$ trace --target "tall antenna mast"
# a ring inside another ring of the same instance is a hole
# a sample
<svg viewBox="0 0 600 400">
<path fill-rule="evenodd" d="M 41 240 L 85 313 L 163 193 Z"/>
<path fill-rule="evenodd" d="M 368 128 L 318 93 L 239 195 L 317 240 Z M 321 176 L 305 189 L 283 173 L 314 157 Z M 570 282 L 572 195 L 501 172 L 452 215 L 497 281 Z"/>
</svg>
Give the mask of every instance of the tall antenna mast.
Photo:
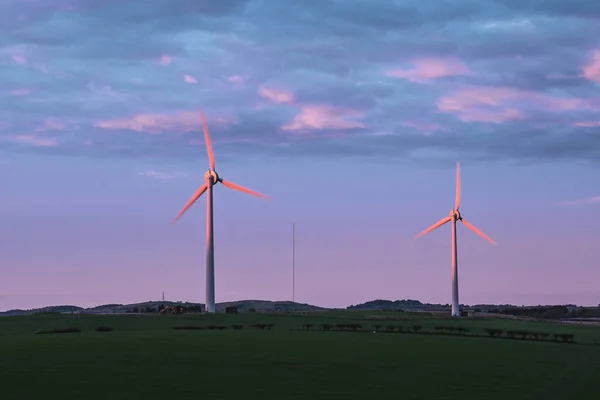
<svg viewBox="0 0 600 400">
<path fill-rule="evenodd" d="M 295 223 L 293 223 L 292 230 L 292 274 L 293 282 L 292 305 L 294 311 L 295 309 Z"/>
</svg>

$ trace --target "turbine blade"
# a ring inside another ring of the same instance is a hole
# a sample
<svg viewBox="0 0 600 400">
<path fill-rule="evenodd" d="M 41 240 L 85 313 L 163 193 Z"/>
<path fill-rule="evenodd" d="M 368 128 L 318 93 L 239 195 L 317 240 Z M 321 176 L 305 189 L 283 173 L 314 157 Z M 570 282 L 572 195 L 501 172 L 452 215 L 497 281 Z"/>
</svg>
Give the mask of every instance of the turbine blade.
<svg viewBox="0 0 600 400">
<path fill-rule="evenodd" d="M 451 217 L 446 217 L 422 232 L 415 237 L 418 238 L 430 232 L 447 223 L 451 221 Z"/>
<path fill-rule="evenodd" d="M 202 121 L 206 147 L 208 153 L 209 163 L 211 170 L 215 170 L 215 160 L 211 142 L 204 113 L 200 109 L 200 113 Z"/>
<path fill-rule="evenodd" d="M 179 213 L 172 221 L 171 224 L 173 224 L 184 214 L 207 189 L 207 184 L 205 183 L 198 189 Z"/>
<path fill-rule="evenodd" d="M 460 165 L 457 161 L 457 168 L 456 187 L 456 198 L 455 209 L 458 210 L 460 205 L 461 195 L 460 173 Z"/>
<path fill-rule="evenodd" d="M 482 237 L 487 240 L 491 243 L 495 245 L 497 243 L 494 241 L 478 229 L 473 225 L 467 221 L 463 218 L 462 220 L 461 218 L 462 223 L 464 224 L 470 229 Z"/>
<path fill-rule="evenodd" d="M 221 179 L 220 182 L 225 186 L 231 189 L 235 190 L 252 195 L 266 199 L 269 199 L 269 197 L 265 195 L 249 189 L 241 186 L 230 181 L 225 180 Z"/>
</svg>

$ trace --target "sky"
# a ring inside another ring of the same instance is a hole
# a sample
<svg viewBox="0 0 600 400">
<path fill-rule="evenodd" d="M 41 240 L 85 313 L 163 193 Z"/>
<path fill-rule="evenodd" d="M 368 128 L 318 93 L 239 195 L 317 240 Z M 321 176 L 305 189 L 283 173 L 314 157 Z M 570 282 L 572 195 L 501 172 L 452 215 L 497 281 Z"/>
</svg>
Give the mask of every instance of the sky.
<svg viewBox="0 0 600 400">
<path fill-rule="evenodd" d="M 220 176 L 270 196 L 270 202 L 219 186 L 215 187 L 216 302 L 247 299 L 292 300 L 292 223 L 296 226 L 295 301 L 340 308 L 375 299 L 410 299 L 445 304 L 451 301 L 451 233 L 448 224 L 416 240 L 415 235 L 445 216 L 454 207 L 456 162 L 460 160 L 462 177 L 462 216 L 497 242 L 495 247 L 463 226 L 458 226 L 460 303 L 488 303 L 597 305 L 600 301 L 600 43 L 600 7 L 595 0 L 450 0 L 439 1 L 329 0 L 282 1 L 278 0 L 151 0 L 126 2 L 113 0 L 0 0 L 0 310 L 62 304 L 89 306 L 161 299 L 205 302 L 205 201 L 201 198 L 175 226 L 169 223 L 203 181 L 208 164 L 198 109 L 205 111 Z"/>
</svg>

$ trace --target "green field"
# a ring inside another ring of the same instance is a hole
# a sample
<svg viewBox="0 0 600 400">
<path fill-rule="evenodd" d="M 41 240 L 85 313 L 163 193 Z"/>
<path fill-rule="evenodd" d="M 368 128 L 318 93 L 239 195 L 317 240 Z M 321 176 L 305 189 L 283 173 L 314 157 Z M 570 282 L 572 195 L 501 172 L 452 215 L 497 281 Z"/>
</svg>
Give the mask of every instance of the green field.
<svg viewBox="0 0 600 400">
<path fill-rule="evenodd" d="M 423 314 L 338 311 L 303 315 L 272 315 L 262 314 L 170 316 L 144 315 L 89 316 L 83 315 L 43 315 L 0 318 L 0 399 L 255 399 L 364 399 L 387 398 L 424 399 L 597 399 L 600 395 L 593 383 L 600 370 L 600 327 L 593 327 L 494 319 L 466 319 L 454 320 L 429 317 Z M 491 328 L 549 334 L 546 339 L 492 338 L 484 331 Z M 553 333 L 574 333 L 575 344 L 553 341 Z M 52 331 L 76 327 L 80 333 L 36 334 L 41 331 Z M 449 334 L 441 334 L 443 327 L 467 329 Z M 180 330 L 175 327 L 205 327 L 200 330 Z M 113 331 L 97 332 L 99 326 L 110 327 Z M 260 329 L 257 325 L 273 325 L 273 329 Z M 360 325 L 355 332 L 348 331 L 353 324 Z M 328 331 L 323 330 L 322 324 L 331 325 Z M 236 331 L 231 325 L 244 325 Z M 417 334 L 413 326 L 421 326 Z"/>
</svg>

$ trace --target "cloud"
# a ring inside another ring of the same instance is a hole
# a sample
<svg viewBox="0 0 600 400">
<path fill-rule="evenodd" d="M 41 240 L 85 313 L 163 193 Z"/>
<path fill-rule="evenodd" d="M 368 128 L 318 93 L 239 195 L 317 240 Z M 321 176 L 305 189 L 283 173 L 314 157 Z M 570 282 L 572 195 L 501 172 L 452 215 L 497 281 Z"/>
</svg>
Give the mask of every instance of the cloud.
<svg viewBox="0 0 600 400">
<path fill-rule="evenodd" d="M 177 111 L 179 112 L 161 113 L 137 114 L 127 118 L 122 119 L 102 120 L 96 121 L 93 125 L 98 128 L 113 130 L 128 130 L 142 132 L 146 132 L 150 134 L 173 133 L 178 133 L 194 131 L 198 131 L 202 129 L 202 122 L 198 111 Z M 223 116 L 217 117 L 213 115 L 207 118 L 207 124 L 212 125 L 225 126 L 237 123 L 235 118 Z"/>
<path fill-rule="evenodd" d="M 290 92 L 263 87 L 261 86 L 258 91 L 259 95 L 273 102 L 278 103 L 292 103 L 295 99 L 294 95 Z"/>
<path fill-rule="evenodd" d="M 600 83 L 600 49 L 593 52 L 591 60 L 583 67 L 583 75 L 586 79 Z"/>
<path fill-rule="evenodd" d="M 472 0 L 436 2 L 387 2 L 330 0 L 294 2 L 247 0 L 147 0 L 142 7 L 116 0 L 3 1 L 0 7 L 0 74 L 0 96 L 4 101 L 0 114 L 0 156 L 18 151 L 66 156 L 179 159 L 197 156 L 197 148 L 189 144 L 203 142 L 197 108 L 205 109 L 212 135 L 235 156 L 338 157 L 406 158 L 427 153 L 431 159 L 448 155 L 485 162 L 498 159 L 537 162 L 569 161 L 599 163 L 600 157 L 600 95 L 598 91 L 598 27 L 600 12 L 595 1 Z M 42 148 L 32 145 L 33 138 L 50 140 L 40 131 L 59 135 L 60 146 Z M 14 136 L 30 137 L 17 143 Z"/>
<path fill-rule="evenodd" d="M 363 112 L 336 107 L 308 105 L 302 107 L 300 113 L 289 123 L 281 126 L 281 130 L 288 131 L 315 130 L 331 129 L 336 130 L 348 130 L 353 129 L 366 128 L 365 124 L 355 120 L 362 119 L 366 116 Z"/>
<path fill-rule="evenodd" d="M 26 64 L 28 63 L 26 58 L 20 55 L 13 55 L 12 58 L 13 61 L 20 64 Z"/>
<path fill-rule="evenodd" d="M 194 84 L 198 83 L 197 79 L 195 77 L 188 75 L 184 75 L 184 81 L 190 84 Z"/>
<path fill-rule="evenodd" d="M 407 122 L 402 122 L 402 126 L 411 127 L 424 133 L 429 134 L 437 132 L 447 132 L 451 131 L 449 128 L 436 123 L 420 122 L 413 122 L 409 121 Z"/>
<path fill-rule="evenodd" d="M 30 144 L 34 146 L 41 147 L 53 147 L 58 146 L 58 140 L 51 138 L 41 138 L 34 135 L 16 135 L 12 137 L 13 141 L 17 142 Z"/>
<path fill-rule="evenodd" d="M 529 19 L 513 19 L 501 21 L 500 20 L 494 21 L 486 22 L 482 24 L 481 28 L 487 30 L 513 30 L 530 31 L 536 28 L 535 24 Z"/>
<path fill-rule="evenodd" d="M 472 72 L 459 60 L 453 59 L 442 59 L 430 58 L 428 59 L 420 59 L 412 61 L 414 67 L 410 69 L 399 69 L 391 70 L 386 72 L 387 76 L 406 79 L 415 82 L 422 82 L 447 77 L 454 76 L 467 75 Z"/>
<path fill-rule="evenodd" d="M 596 121 L 591 121 L 575 122 L 573 125 L 581 127 L 600 127 L 600 120 Z"/>
<path fill-rule="evenodd" d="M 172 61 L 172 59 L 171 57 L 166 55 L 162 55 L 159 60 L 162 66 L 163 65 L 170 65 Z"/>
<path fill-rule="evenodd" d="M 560 97 L 516 89 L 508 87 L 470 86 L 459 90 L 438 100 L 436 104 L 439 111 L 455 114 L 464 122 L 491 122 L 498 123 L 526 119 L 529 111 L 539 110 L 553 112 L 585 111 L 600 112 L 600 98 L 580 98 Z"/>
<path fill-rule="evenodd" d="M 235 89 L 241 89 L 245 87 L 246 79 L 245 77 L 236 75 L 232 75 L 227 78 L 227 81 L 230 82 Z"/>
<path fill-rule="evenodd" d="M 582 199 L 566 201 L 555 203 L 556 206 L 576 206 L 583 205 L 596 204 L 600 204 L 600 196 L 596 196 L 594 197 L 593 197 Z"/>
<path fill-rule="evenodd" d="M 185 178 L 189 177 L 189 174 L 182 172 L 178 171 L 170 172 L 160 172 L 153 170 L 147 170 L 149 171 L 138 172 L 139 175 L 142 176 L 155 179 L 164 180 L 178 179 Z"/>
<path fill-rule="evenodd" d="M 32 93 L 32 90 L 30 89 L 14 89 L 10 91 L 11 94 L 17 96 L 24 96 L 28 95 Z"/>
</svg>

